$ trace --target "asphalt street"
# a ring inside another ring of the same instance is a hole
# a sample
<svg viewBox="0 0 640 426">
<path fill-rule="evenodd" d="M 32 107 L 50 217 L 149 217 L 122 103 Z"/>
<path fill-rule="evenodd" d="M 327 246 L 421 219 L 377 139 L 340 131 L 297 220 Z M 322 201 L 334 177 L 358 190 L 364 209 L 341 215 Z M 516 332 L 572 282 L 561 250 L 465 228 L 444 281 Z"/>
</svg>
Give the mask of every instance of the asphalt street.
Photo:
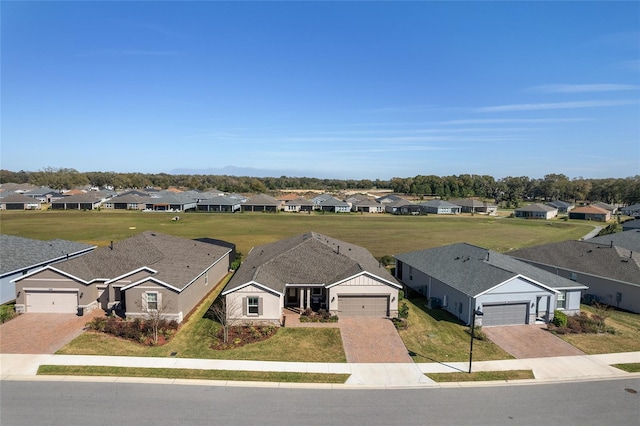
<svg viewBox="0 0 640 426">
<path fill-rule="evenodd" d="M 637 424 L 640 411 L 640 378 L 567 383 L 493 386 L 464 388 L 388 390 L 330 390 L 223 387 L 200 385 L 183 385 L 119 383 L 1 381 L 0 425 L 121 425 L 125 424 L 146 425 L 385 425 L 393 424 L 412 425 L 538 425 L 542 424 L 619 425 Z"/>
</svg>

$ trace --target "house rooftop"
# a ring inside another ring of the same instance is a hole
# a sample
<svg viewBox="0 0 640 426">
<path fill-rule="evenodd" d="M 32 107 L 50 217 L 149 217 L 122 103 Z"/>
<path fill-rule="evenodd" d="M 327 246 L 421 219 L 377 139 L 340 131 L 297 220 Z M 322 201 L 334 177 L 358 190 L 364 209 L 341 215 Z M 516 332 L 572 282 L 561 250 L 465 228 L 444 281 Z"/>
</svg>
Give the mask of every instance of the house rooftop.
<svg viewBox="0 0 640 426">
<path fill-rule="evenodd" d="M 552 207 L 541 203 L 536 203 L 532 204 L 515 209 L 517 211 L 522 211 L 543 212 L 547 212 L 557 210 L 557 208 L 556 207 Z"/>
</svg>

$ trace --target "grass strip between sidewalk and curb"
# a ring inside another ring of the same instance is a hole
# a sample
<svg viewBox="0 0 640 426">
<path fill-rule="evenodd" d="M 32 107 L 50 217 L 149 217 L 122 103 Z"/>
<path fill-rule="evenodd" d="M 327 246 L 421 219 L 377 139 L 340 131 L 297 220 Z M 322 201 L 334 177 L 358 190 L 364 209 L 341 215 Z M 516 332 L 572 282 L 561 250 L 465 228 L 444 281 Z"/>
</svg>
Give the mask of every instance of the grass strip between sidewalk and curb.
<svg viewBox="0 0 640 426">
<path fill-rule="evenodd" d="M 350 374 L 316 373 L 282 372 L 243 371 L 227 370 L 212 370 L 169 368 L 118 367 L 106 366 L 77 366 L 55 365 L 41 365 L 38 370 L 37 375 L 95 376 L 137 377 L 152 378 L 217 380 L 244 381 L 277 382 L 300 383 L 331 383 L 340 384 L 345 383 Z"/>
<path fill-rule="evenodd" d="M 504 371 L 485 371 L 468 373 L 464 372 L 442 373 L 427 373 L 426 376 L 437 382 L 459 382 L 482 381 L 514 380 L 533 379 L 535 378 L 532 370 L 508 370 Z"/>
<path fill-rule="evenodd" d="M 612 367 L 617 368 L 624 371 L 632 373 L 639 373 L 640 371 L 640 363 L 624 363 L 622 364 L 613 364 Z"/>
</svg>

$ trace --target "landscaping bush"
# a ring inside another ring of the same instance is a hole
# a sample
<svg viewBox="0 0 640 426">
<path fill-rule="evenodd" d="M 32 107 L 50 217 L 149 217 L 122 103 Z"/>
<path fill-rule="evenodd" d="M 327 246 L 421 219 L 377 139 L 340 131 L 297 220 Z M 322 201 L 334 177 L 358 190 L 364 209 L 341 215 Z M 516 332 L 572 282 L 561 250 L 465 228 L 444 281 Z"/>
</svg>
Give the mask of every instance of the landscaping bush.
<svg viewBox="0 0 640 426">
<path fill-rule="evenodd" d="M 392 321 L 397 330 L 403 330 L 408 328 L 408 323 L 406 319 L 402 318 L 392 318 Z"/>
<path fill-rule="evenodd" d="M 300 315 L 300 322 L 312 322 L 329 323 L 333 323 L 338 321 L 338 317 L 330 314 L 330 312 L 324 309 L 321 309 L 317 312 L 313 312 L 309 307 Z"/>
<path fill-rule="evenodd" d="M 8 305 L 4 305 L 0 306 L 0 324 L 4 323 L 12 319 L 18 315 L 15 311 L 15 305 L 13 304 L 6 304 Z"/>
<path fill-rule="evenodd" d="M 580 312 L 578 315 L 568 316 L 561 312 L 555 310 L 553 323 L 548 325 L 550 330 L 558 334 L 565 334 L 569 333 L 576 334 L 590 334 L 605 333 L 614 334 L 616 333 L 615 329 L 606 326 L 605 319 L 606 321 L 607 314 L 600 315 L 596 314 L 589 315 L 587 312 Z"/>
<path fill-rule="evenodd" d="M 135 318 L 131 320 L 127 320 L 114 316 L 108 317 L 98 317 L 94 319 L 86 324 L 87 329 L 101 332 L 136 342 L 150 345 L 154 344 L 153 339 L 154 334 L 152 325 L 148 322 L 140 318 Z M 162 319 L 158 327 L 158 332 L 163 338 L 165 342 L 174 334 L 178 327 L 177 321 L 169 321 Z"/>
<path fill-rule="evenodd" d="M 566 327 L 567 325 L 567 316 L 561 311 L 556 310 L 555 309 L 554 314 L 553 324 L 558 327 Z"/>
<path fill-rule="evenodd" d="M 407 319 L 409 315 L 409 305 L 408 307 L 407 303 L 404 302 L 399 306 L 398 313 L 398 317 L 403 319 Z"/>
<path fill-rule="evenodd" d="M 246 344 L 259 342 L 268 339 L 277 333 L 278 328 L 273 325 L 263 325 L 249 324 L 251 325 L 229 327 L 228 334 L 229 339 L 228 343 L 224 343 L 224 330 L 220 327 L 210 347 L 215 350 L 223 350 L 232 349 L 246 345 Z"/>
</svg>

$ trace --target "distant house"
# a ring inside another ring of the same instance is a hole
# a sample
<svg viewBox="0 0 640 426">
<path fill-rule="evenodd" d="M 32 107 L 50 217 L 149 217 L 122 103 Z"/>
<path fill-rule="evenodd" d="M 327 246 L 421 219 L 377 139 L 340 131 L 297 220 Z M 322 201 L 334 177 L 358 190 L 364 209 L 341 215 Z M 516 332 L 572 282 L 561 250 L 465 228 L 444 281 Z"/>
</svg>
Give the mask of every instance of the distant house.
<svg viewBox="0 0 640 426">
<path fill-rule="evenodd" d="M 176 190 L 167 190 L 165 191 L 161 191 L 150 193 L 150 200 L 146 203 L 145 210 L 177 212 L 195 210 L 197 206 L 197 195 L 192 193 L 186 193 L 176 192 Z"/>
<path fill-rule="evenodd" d="M 289 212 L 309 212 L 313 211 L 314 206 L 312 201 L 306 199 L 302 197 L 300 197 L 293 200 L 287 201 L 285 203 L 284 211 Z"/>
<path fill-rule="evenodd" d="M 466 213 L 473 213 L 493 215 L 497 214 L 498 206 L 494 204 L 481 201 L 473 199 L 466 198 L 462 199 L 454 199 L 450 200 L 450 202 L 461 207 L 461 212 Z"/>
<path fill-rule="evenodd" d="M 16 279 L 16 312 L 77 313 L 81 315 L 96 309 L 123 311 L 126 317 L 143 317 L 151 310 L 162 310 L 163 317 L 181 322 L 227 274 L 236 249 L 232 244 L 210 239 L 192 240 L 151 232 L 144 232 L 137 235 L 79 257 L 46 266 Z"/>
<path fill-rule="evenodd" d="M 59 195 L 57 191 L 49 187 L 39 187 L 41 188 L 36 188 L 28 190 L 23 193 L 25 196 L 37 199 L 41 203 L 50 203 L 55 196 Z"/>
<path fill-rule="evenodd" d="M 380 213 L 384 212 L 384 206 L 376 201 L 367 199 L 355 202 L 352 206 L 352 211 L 358 212 L 369 213 Z"/>
<path fill-rule="evenodd" d="M 611 214 L 609 211 L 594 205 L 588 205 L 575 208 L 569 212 L 569 219 L 588 220 L 605 222 L 611 219 Z"/>
<path fill-rule="evenodd" d="M 589 204 L 592 206 L 598 207 L 605 210 L 609 211 L 611 215 L 615 215 L 618 209 L 617 207 L 603 202 L 596 202 Z"/>
<path fill-rule="evenodd" d="M 405 200 L 404 198 L 398 195 L 394 194 L 389 194 L 384 196 L 376 198 L 376 201 L 384 205 L 401 201 Z"/>
<path fill-rule="evenodd" d="M 446 246 L 395 255 L 396 261 L 396 277 L 407 286 L 429 298 L 429 304 L 433 307 L 441 307 L 457 317 L 466 324 L 471 324 L 474 317 L 473 312 L 478 309 L 482 311 L 484 315 L 478 318 L 483 326 L 532 324 L 538 321 L 550 322 L 556 309 L 561 310 L 569 314 L 579 312 L 581 293 L 586 287 L 550 272 L 533 266 L 509 256 L 466 243 L 459 243 Z"/>
<path fill-rule="evenodd" d="M 197 203 L 197 211 L 202 212 L 222 212 L 233 213 L 241 210 L 241 206 L 242 204 L 240 200 L 226 196 L 214 196 L 209 198 L 204 199 L 200 199 Z"/>
<path fill-rule="evenodd" d="M 58 239 L 46 241 L 24 238 L 10 235 L 0 234 L 0 305 L 16 299 L 15 285 L 13 281 L 36 270 L 53 263 L 83 255 L 95 249 L 95 247 L 87 244 Z"/>
<path fill-rule="evenodd" d="M 425 213 L 436 214 L 457 214 L 461 213 L 461 206 L 452 203 L 444 200 L 435 199 L 425 202 L 419 204 L 422 208 Z"/>
<path fill-rule="evenodd" d="M 319 207 L 323 202 L 334 198 L 331 194 L 325 193 L 323 193 L 312 198 L 311 200 L 313 203 L 316 209 L 320 209 Z"/>
<path fill-rule="evenodd" d="M 101 206 L 103 199 L 102 194 L 95 192 L 91 192 L 87 193 L 83 193 L 76 195 L 72 195 L 51 201 L 51 209 L 56 210 L 94 210 Z"/>
<path fill-rule="evenodd" d="M 400 215 L 420 215 L 422 212 L 422 207 L 405 199 L 400 198 L 399 200 L 390 202 L 383 204 L 386 212 L 388 213 Z"/>
<path fill-rule="evenodd" d="M 245 202 L 241 206 L 241 212 L 272 212 L 274 213 L 278 211 L 280 207 L 280 201 L 268 195 L 264 194 L 259 194 L 252 197 Z"/>
<path fill-rule="evenodd" d="M 14 193 L 5 197 L 0 198 L 0 210 L 41 210 L 41 205 L 39 200 L 26 196 L 22 194 L 18 194 Z"/>
<path fill-rule="evenodd" d="M 558 213 L 567 213 L 572 210 L 575 206 L 572 204 L 564 201 L 558 200 L 554 200 L 556 201 L 552 201 L 545 203 L 545 204 L 558 210 Z"/>
<path fill-rule="evenodd" d="M 114 197 L 104 203 L 104 207 L 108 209 L 121 210 L 144 210 L 148 204 L 153 202 L 153 199 L 147 195 L 139 195 L 133 192 L 129 192 Z"/>
<path fill-rule="evenodd" d="M 519 208 L 515 209 L 514 213 L 516 218 L 539 219 L 551 219 L 557 216 L 558 212 L 558 209 L 544 204 L 539 203 L 535 203 Z"/>
<path fill-rule="evenodd" d="M 221 294 L 225 297 L 229 316 L 236 322 L 281 324 L 285 307 L 300 311 L 308 308 L 314 311 L 323 309 L 341 317 L 357 316 L 384 317 L 397 317 L 399 284 L 377 260 L 364 248 L 320 234 L 311 232 L 253 248 Z"/>
<path fill-rule="evenodd" d="M 350 212 L 351 208 L 349 204 L 344 201 L 339 200 L 333 197 L 329 197 L 331 198 L 326 199 L 319 204 L 316 205 L 316 209 L 327 212 L 344 213 Z"/>
<path fill-rule="evenodd" d="M 640 231 L 632 230 L 581 241 L 566 241 L 517 250 L 509 253 L 512 256 L 580 284 L 588 286 L 588 290 L 584 292 L 585 303 L 596 302 L 603 303 L 640 314 Z"/>
<path fill-rule="evenodd" d="M 635 217 L 640 217 L 640 204 L 636 204 L 628 206 L 627 206 L 620 209 L 621 213 L 625 215 Z"/>
</svg>

